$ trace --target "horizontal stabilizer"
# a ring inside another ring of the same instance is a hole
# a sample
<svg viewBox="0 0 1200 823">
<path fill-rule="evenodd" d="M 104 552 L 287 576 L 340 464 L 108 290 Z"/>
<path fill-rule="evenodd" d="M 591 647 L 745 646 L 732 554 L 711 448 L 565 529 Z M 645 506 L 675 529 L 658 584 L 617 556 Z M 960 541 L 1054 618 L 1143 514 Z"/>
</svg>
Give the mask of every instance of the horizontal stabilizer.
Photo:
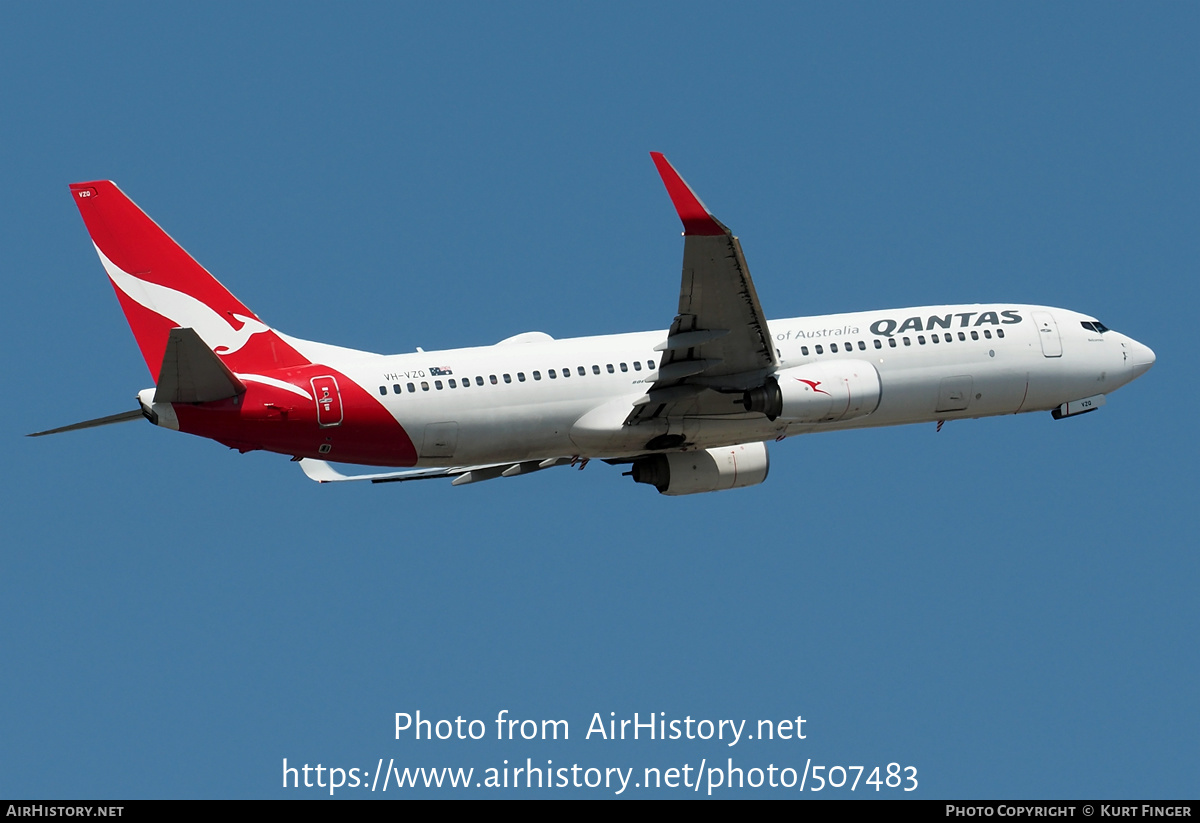
<svg viewBox="0 0 1200 823">
<path fill-rule="evenodd" d="M 53 429 L 29 434 L 25 436 L 36 437 L 65 432 L 67 431 L 85 429 L 129 421 L 144 418 L 142 410 L 134 410 L 120 413 Z"/>
<path fill-rule="evenodd" d="M 157 383 L 154 399 L 154 403 L 199 403 L 227 399 L 246 392 L 246 387 L 225 365 L 192 328 L 175 328 L 170 332 Z"/>
</svg>

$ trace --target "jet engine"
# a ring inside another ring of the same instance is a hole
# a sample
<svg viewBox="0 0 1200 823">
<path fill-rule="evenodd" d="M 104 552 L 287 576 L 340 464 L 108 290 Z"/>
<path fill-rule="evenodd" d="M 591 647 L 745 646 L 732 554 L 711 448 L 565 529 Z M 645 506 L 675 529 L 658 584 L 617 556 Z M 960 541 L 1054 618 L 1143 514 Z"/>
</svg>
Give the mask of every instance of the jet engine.
<svg viewBox="0 0 1200 823">
<path fill-rule="evenodd" d="M 863 360 L 840 360 L 831 362 L 813 363 L 782 370 L 768 378 L 764 386 L 744 392 L 743 403 L 746 410 L 765 414 L 770 421 L 781 419 L 788 422 L 814 423 L 846 420 L 870 414 L 879 406 L 881 388 L 878 372 L 872 364 Z"/>
<path fill-rule="evenodd" d="M 757 485 L 765 480 L 768 473 L 769 461 L 766 446 L 762 441 L 688 452 L 649 455 L 634 460 L 630 474 L 636 482 L 654 485 L 660 493 L 667 495 L 684 495 Z"/>
</svg>

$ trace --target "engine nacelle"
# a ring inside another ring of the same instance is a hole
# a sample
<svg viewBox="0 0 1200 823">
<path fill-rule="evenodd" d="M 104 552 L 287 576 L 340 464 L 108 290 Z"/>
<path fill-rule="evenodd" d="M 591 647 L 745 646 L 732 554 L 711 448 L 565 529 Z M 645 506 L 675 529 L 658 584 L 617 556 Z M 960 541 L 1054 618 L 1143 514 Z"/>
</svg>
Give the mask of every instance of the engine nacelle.
<svg viewBox="0 0 1200 823">
<path fill-rule="evenodd" d="M 768 378 L 764 386 L 744 392 L 743 404 L 747 411 L 761 412 L 771 420 L 782 419 L 788 422 L 814 423 L 847 420 L 870 414 L 879 406 L 881 387 L 878 372 L 872 364 L 863 360 L 841 360 L 832 362 L 812 363 L 783 370 Z"/>
<path fill-rule="evenodd" d="M 655 485 L 660 493 L 668 495 L 684 495 L 757 485 L 767 479 L 769 460 L 765 443 L 755 442 L 688 452 L 680 452 L 652 455 L 636 459 L 633 463 L 631 474 L 635 482 Z"/>
</svg>

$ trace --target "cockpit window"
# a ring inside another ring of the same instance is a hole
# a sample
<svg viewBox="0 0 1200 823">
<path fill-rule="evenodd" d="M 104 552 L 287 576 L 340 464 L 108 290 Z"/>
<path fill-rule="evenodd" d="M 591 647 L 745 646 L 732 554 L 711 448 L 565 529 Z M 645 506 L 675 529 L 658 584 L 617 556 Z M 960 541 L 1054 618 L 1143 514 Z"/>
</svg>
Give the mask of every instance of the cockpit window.
<svg viewBox="0 0 1200 823">
<path fill-rule="evenodd" d="M 1098 321 L 1082 321 L 1081 323 L 1082 327 L 1090 331 L 1093 331 L 1099 333 L 1103 333 L 1109 330 L 1108 328 Z"/>
</svg>

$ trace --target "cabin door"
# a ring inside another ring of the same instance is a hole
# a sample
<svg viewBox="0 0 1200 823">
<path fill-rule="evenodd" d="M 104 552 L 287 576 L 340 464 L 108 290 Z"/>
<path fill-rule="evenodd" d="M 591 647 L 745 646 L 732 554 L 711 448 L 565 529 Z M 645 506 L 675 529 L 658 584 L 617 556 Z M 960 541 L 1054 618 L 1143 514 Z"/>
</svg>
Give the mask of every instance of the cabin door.
<svg viewBox="0 0 1200 823">
<path fill-rule="evenodd" d="M 1037 326 L 1042 349 L 1045 357 L 1060 357 L 1062 353 L 1062 345 L 1056 322 L 1049 312 L 1035 311 L 1031 313 Z"/>
</svg>

